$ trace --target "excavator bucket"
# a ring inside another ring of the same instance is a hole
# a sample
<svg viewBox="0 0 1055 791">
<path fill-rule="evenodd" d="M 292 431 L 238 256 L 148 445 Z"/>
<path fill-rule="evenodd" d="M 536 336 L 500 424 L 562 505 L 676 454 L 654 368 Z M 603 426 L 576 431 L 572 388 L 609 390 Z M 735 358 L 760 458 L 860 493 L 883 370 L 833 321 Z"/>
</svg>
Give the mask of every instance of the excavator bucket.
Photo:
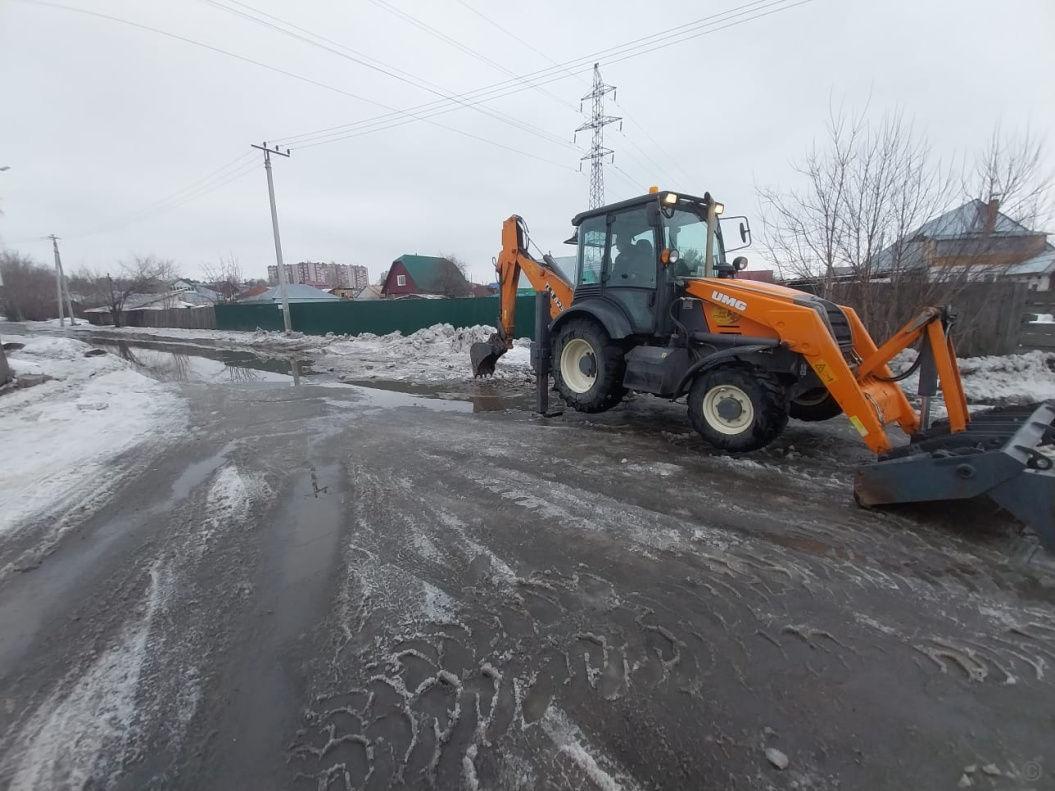
<svg viewBox="0 0 1055 791">
<path fill-rule="evenodd" d="M 470 349 L 470 357 L 474 378 L 493 375 L 497 361 L 507 350 L 505 343 L 498 333 L 494 333 L 486 342 L 478 342 L 473 344 Z"/>
<path fill-rule="evenodd" d="M 1035 530 L 1042 545 L 1050 552 L 1055 552 L 1055 400 L 1042 404 L 1010 409 L 999 409 L 972 416 L 966 430 L 954 433 L 936 428 L 922 434 L 908 445 L 886 453 L 877 462 L 860 467 L 855 473 L 854 497 L 864 506 L 974 498 L 985 495 Z"/>
</svg>

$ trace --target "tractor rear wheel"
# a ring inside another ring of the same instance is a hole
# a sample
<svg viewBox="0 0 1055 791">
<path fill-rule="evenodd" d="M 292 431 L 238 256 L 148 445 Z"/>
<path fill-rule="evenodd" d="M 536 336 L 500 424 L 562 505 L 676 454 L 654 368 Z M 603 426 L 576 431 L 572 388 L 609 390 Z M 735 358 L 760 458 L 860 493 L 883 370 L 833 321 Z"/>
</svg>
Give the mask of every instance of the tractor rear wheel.
<svg viewBox="0 0 1055 791">
<path fill-rule="evenodd" d="M 809 422 L 814 422 L 827 420 L 842 414 L 842 409 L 829 391 L 823 388 L 819 388 L 802 394 L 789 403 L 789 417 Z"/>
<path fill-rule="evenodd" d="M 571 319 L 560 327 L 553 340 L 553 372 L 556 388 L 567 403 L 577 411 L 589 413 L 601 412 L 616 406 L 627 392 L 622 383 L 625 370 L 624 352 L 620 345 L 612 340 L 602 326 L 589 319 Z"/>
<path fill-rule="evenodd" d="M 777 377 L 757 368 L 741 365 L 724 365 L 706 371 L 695 378 L 689 392 L 688 401 L 689 418 L 694 429 L 710 444 L 727 451 L 740 452 L 755 450 L 771 443 L 784 429 L 788 420 L 788 406 L 786 389 Z"/>
</svg>

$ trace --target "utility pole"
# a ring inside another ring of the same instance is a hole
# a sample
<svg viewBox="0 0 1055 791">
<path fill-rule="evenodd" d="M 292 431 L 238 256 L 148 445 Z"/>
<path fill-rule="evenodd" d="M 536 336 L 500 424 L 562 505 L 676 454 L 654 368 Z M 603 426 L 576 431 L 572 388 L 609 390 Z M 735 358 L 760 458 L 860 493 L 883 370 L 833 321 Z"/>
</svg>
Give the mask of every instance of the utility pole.
<svg viewBox="0 0 1055 791">
<path fill-rule="evenodd" d="M 284 266 L 280 236 L 270 156 L 272 154 L 287 157 L 291 156 L 288 148 L 284 153 L 277 147 L 269 148 L 266 141 L 261 145 L 251 145 L 251 147 L 264 151 L 264 164 L 267 176 L 272 221 L 278 271 L 280 296 L 282 305 L 284 328 L 288 334 L 291 330 L 291 324 L 287 288 L 287 278 Z"/>
<path fill-rule="evenodd" d="M 604 158 L 611 154 L 614 163 L 614 150 L 604 147 L 603 138 L 603 127 L 620 120 L 620 130 L 622 118 L 604 115 L 604 96 L 612 92 L 614 99 L 615 86 L 604 84 L 599 71 L 599 64 L 595 64 L 592 90 L 581 99 L 580 112 L 582 111 L 582 103 L 591 99 L 592 107 L 590 120 L 575 130 L 576 136 L 579 131 L 592 130 L 591 151 L 580 159 L 580 171 L 582 161 L 591 160 L 591 169 L 589 207 L 591 209 L 603 206 L 605 202 L 603 167 Z"/>
<path fill-rule="evenodd" d="M 59 326 L 64 328 L 65 324 L 63 298 L 63 282 L 60 255 L 57 243 L 59 237 L 53 234 L 46 238 L 52 239 L 53 244 L 55 267 L 58 310 Z"/>
</svg>

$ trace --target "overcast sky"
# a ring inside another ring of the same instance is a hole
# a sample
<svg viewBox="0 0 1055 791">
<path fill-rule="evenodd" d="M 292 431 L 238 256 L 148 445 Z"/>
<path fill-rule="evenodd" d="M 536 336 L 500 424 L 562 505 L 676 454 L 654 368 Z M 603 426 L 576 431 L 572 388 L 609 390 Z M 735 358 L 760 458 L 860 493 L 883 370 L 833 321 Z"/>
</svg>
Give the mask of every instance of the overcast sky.
<svg viewBox="0 0 1055 791">
<path fill-rule="evenodd" d="M 136 253 L 175 258 L 192 277 L 202 263 L 233 253 L 247 276 L 264 276 L 274 256 L 263 161 L 248 145 L 391 116 L 385 129 L 312 146 L 292 141 L 293 155 L 274 164 L 285 259 L 362 263 L 375 278 L 401 253 L 454 253 L 468 263 L 475 280 L 490 281 L 504 217 L 521 213 L 541 248 L 565 255 L 571 217 L 587 205 L 589 179 L 578 168 L 588 134 L 572 145 L 580 98 L 588 89 L 594 53 L 718 14 L 707 34 L 663 48 L 600 56 L 602 76 L 619 90 L 606 110 L 627 120 L 605 130 L 619 169 L 605 168 L 606 197 L 610 202 L 642 192 L 649 184 L 700 194 L 709 189 L 735 214 L 757 215 L 756 184 L 792 184 L 791 162 L 821 135 L 832 101 L 879 115 L 900 106 L 942 154 L 978 149 L 997 125 L 1049 134 L 1055 129 L 1055 1 L 928 1 L 781 0 L 706 2 L 572 2 L 486 3 L 481 0 L 303 0 L 293 3 L 272 0 L 0 0 L 0 168 L 0 242 L 50 263 L 49 233 L 59 234 L 67 272 L 84 264 L 100 270 Z M 471 107 L 459 106 L 428 121 L 392 113 L 500 83 L 507 94 Z M 117 17 L 257 61 L 253 63 L 127 24 L 58 8 L 57 4 Z M 329 38 L 318 47 L 245 18 L 266 14 L 302 29 L 297 35 Z M 534 89 L 515 79 L 547 69 L 552 81 Z M 392 11 L 400 8 L 424 27 Z"/>
</svg>

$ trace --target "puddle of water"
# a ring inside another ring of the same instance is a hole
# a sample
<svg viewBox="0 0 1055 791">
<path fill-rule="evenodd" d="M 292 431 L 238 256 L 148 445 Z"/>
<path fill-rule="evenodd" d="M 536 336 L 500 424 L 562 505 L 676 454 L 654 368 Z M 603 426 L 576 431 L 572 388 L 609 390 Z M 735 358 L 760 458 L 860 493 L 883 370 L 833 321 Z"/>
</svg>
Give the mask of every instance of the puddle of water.
<svg viewBox="0 0 1055 791">
<path fill-rule="evenodd" d="M 197 348 L 191 353 L 178 346 L 157 343 L 104 340 L 92 340 L 93 345 L 111 352 L 132 363 L 138 371 L 159 381 L 190 382 L 203 382 L 215 384 L 299 384 L 301 375 L 312 375 L 311 361 L 261 358 L 251 352 L 215 349 Z"/>
<path fill-rule="evenodd" d="M 212 456 L 189 465 L 172 484 L 171 495 L 172 499 L 176 501 L 184 499 L 195 488 L 202 483 L 216 470 L 220 467 L 228 453 L 233 449 L 235 443 L 231 442 L 218 452 Z"/>
<path fill-rule="evenodd" d="M 143 374 L 161 381 L 202 382 L 214 384 L 264 385 L 285 384 L 301 385 L 303 378 L 314 378 L 319 383 L 333 381 L 312 370 L 312 361 L 281 358 L 262 358 L 251 352 L 195 347 L 191 348 L 161 342 L 139 341 L 132 342 L 92 338 L 93 344 L 128 360 Z M 505 394 L 495 385 L 474 383 L 462 392 L 453 392 L 451 383 L 424 383 L 366 380 L 340 380 L 339 384 L 352 387 L 367 408 L 387 409 L 403 407 L 422 407 L 437 411 L 478 412 L 533 409 L 533 395 L 524 393 Z M 208 475 L 212 460 L 204 460 L 201 469 L 193 466 L 184 473 L 193 489 L 194 475 Z"/>
<path fill-rule="evenodd" d="M 473 404 L 467 401 L 450 400 L 434 397 L 426 397 L 414 395 L 396 390 L 357 385 L 350 385 L 351 389 L 359 395 L 359 404 L 378 410 L 405 407 L 419 407 L 437 411 L 462 412 L 474 412 Z"/>
<path fill-rule="evenodd" d="M 534 395 L 530 393 L 507 394 L 500 392 L 496 386 L 473 383 L 466 392 L 451 392 L 451 383 L 419 383 L 395 381 L 357 380 L 344 379 L 341 383 L 352 386 L 357 390 L 417 397 L 411 404 L 391 395 L 391 402 L 386 402 L 387 396 L 375 396 L 375 402 L 387 406 L 403 406 L 414 405 L 438 408 L 432 402 L 439 400 L 445 403 L 471 404 L 471 408 L 460 407 L 453 410 L 479 412 L 513 410 L 523 411 L 534 409 Z"/>
</svg>

